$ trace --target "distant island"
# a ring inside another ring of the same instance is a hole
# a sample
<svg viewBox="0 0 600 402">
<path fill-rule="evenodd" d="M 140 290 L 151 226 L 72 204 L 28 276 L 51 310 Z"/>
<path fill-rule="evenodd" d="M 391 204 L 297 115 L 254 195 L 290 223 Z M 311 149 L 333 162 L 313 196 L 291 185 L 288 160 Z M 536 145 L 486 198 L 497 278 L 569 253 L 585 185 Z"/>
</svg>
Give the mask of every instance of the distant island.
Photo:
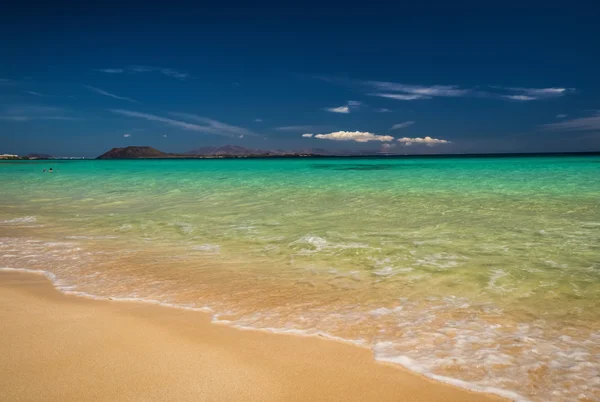
<svg viewBox="0 0 600 402">
<path fill-rule="evenodd" d="M 596 156 L 600 155 L 598 151 L 586 152 L 562 152 L 540 153 L 506 153 L 484 154 L 399 154 L 375 150 L 333 151 L 320 148 L 307 148 L 299 151 L 269 150 L 251 149 L 235 145 L 227 145 L 223 146 L 208 146 L 181 153 L 166 153 L 149 146 L 131 146 L 120 148 L 113 148 L 109 151 L 95 158 L 54 156 L 40 153 L 31 153 L 24 156 L 5 153 L 0 155 L 0 160 L 70 160 L 93 159 L 101 160 L 120 159 L 215 159 L 238 158 L 295 158 L 318 157 L 400 157 L 423 158 L 444 158 L 467 157 L 475 158 L 494 157 L 530 157 L 582 155 Z"/>
<path fill-rule="evenodd" d="M 50 155 L 46 154 L 43 154 L 33 153 L 24 156 L 20 156 L 15 154 L 0 154 L 0 159 L 9 160 L 27 160 L 48 159 L 53 159 L 54 157 Z"/>
<path fill-rule="evenodd" d="M 298 157 L 321 156 L 330 156 L 335 154 L 324 151 L 323 153 L 307 152 L 288 152 L 280 150 L 270 151 L 248 149 L 244 147 L 232 145 L 227 145 L 220 147 L 205 147 L 183 153 L 166 153 L 148 146 L 130 146 L 122 148 L 114 148 L 95 159 L 173 159 L 196 158 L 240 158 L 263 157 Z"/>
</svg>

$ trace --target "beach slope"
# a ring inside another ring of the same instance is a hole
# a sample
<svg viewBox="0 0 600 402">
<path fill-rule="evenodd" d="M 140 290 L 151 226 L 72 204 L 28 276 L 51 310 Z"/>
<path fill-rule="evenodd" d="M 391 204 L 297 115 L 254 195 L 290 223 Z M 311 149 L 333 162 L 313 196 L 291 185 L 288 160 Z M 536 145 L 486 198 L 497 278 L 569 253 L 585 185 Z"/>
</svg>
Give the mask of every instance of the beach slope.
<svg viewBox="0 0 600 402">
<path fill-rule="evenodd" d="M 369 350 L 324 339 L 270 334 L 257 331 L 244 331 L 210 323 L 210 316 L 201 313 L 140 303 L 100 301 L 64 295 L 55 290 L 43 276 L 23 273 L 0 272 L 0 373 L 0 386 L 3 400 L 86 401 L 92 400 L 129 401 L 169 400 L 190 401 L 471 401 L 501 400 L 497 397 L 474 393 L 432 381 L 403 369 L 375 362 Z"/>
</svg>

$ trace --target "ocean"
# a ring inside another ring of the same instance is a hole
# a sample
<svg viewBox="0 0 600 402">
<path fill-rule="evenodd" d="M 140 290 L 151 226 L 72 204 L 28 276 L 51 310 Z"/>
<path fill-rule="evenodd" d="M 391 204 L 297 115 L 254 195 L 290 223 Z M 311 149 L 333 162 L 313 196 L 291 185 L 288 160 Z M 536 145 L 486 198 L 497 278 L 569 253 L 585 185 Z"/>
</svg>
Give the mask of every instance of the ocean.
<svg viewBox="0 0 600 402">
<path fill-rule="evenodd" d="M 0 268 L 44 272 L 62 292 L 98 298 L 136 300 L 210 312 L 214 322 L 237 327 L 303 335 L 318 335 L 371 348 L 375 359 L 397 363 L 438 380 L 515 399 L 543 401 L 600 400 L 600 156 L 466 157 L 412 157 L 180 160 L 0 161 Z M 55 173 L 41 172 L 52 167 Z"/>
</svg>

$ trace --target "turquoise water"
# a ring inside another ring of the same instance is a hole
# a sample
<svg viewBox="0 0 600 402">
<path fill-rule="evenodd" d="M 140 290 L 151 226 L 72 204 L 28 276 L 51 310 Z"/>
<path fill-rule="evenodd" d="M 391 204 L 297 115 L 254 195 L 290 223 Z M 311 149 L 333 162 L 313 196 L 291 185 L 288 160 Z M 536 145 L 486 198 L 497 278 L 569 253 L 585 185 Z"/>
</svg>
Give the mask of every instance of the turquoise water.
<svg viewBox="0 0 600 402">
<path fill-rule="evenodd" d="M 471 388 L 537 400 L 600 400 L 600 156 L 480 158 L 349 158 L 0 162 L 0 266 L 51 272 L 61 290 L 100 297 L 152 300 L 181 307 L 211 309 L 215 322 L 274 331 L 322 335 L 358 343 L 373 350 L 376 359 L 399 363 L 428 375 Z M 52 166 L 54 174 L 41 172 Z"/>
</svg>

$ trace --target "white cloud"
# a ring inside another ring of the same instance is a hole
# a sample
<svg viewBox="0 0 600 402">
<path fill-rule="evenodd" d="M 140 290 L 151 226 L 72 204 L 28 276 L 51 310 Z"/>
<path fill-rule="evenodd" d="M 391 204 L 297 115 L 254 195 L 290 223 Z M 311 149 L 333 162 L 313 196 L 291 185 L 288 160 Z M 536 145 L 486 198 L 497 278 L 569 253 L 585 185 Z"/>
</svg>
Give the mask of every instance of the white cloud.
<svg viewBox="0 0 600 402">
<path fill-rule="evenodd" d="M 387 151 L 395 147 L 397 145 L 393 143 L 385 143 L 381 145 L 382 151 Z"/>
<path fill-rule="evenodd" d="M 128 138 L 132 136 L 132 135 L 128 133 L 127 133 L 123 135 L 125 136 L 123 137 Z"/>
<path fill-rule="evenodd" d="M 182 113 L 172 112 L 171 115 L 186 119 L 203 123 L 216 130 L 230 135 L 232 136 L 237 135 L 241 135 L 256 136 L 256 134 L 250 130 L 245 128 L 235 126 L 220 122 L 219 121 L 189 113 Z"/>
<path fill-rule="evenodd" d="M 193 131 L 202 132 L 212 134 L 217 134 L 213 128 L 185 122 L 150 114 L 126 110 L 116 109 L 111 110 L 111 112 L 125 116 L 139 118 L 151 121 L 157 121 L 186 130 Z"/>
<path fill-rule="evenodd" d="M 567 114 L 558 114 L 557 113 L 556 118 L 560 118 L 560 119 L 568 117 L 567 116 Z"/>
<path fill-rule="evenodd" d="M 526 95 L 502 95 L 502 97 L 513 100 L 522 101 L 526 101 L 537 100 L 538 98 L 532 96 Z"/>
<path fill-rule="evenodd" d="M 365 81 L 341 78 L 337 77 L 317 76 L 316 78 L 331 83 L 361 90 L 368 95 L 398 100 L 407 101 L 429 99 L 440 97 L 452 98 L 459 97 L 469 97 L 497 99 L 526 100 L 534 100 L 550 98 L 562 96 L 576 90 L 572 88 L 553 87 L 543 88 L 511 87 L 488 86 L 488 88 L 492 88 L 496 91 L 489 91 L 478 88 L 465 88 L 458 85 L 420 85 L 392 82 L 372 80 Z"/>
<path fill-rule="evenodd" d="M 27 93 L 31 95 L 42 97 L 43 95 L 40 93 L 32 91 L 25 91 L 25 93 Z"/>
<path fill-rule="evenodd" d="M 339 106 L 341 107 L 327 108 L 324 110 L 335 113 L 342 113 L 346 114 L 350 112 L 350 110 L 348 106 Z"/>
<path fill-rule="evenodd" d="M 557 123 L 553 123 L 542 125 L 542 129 L 543 128 L 547 130 L 558 131 L 589 131 L 600 130 L 600 111 L 596 111 L 594 115 L 587 117 L 571 119 L 563 121 Z"/>
<path fill-rule="evenodd" d="M 12 116 L 0 115 L 0 120 L 6 120 L 22 122 L 30 121 L 35 120 L 46 120 L 67 121 L 79 121 L 83 119 L 73 117 L 63 116 Z"/>
<path fill-rule="evenodd" d="M 392 99 L 399 100 L 410 101 L 408 100 L 426 99 L 430 99 L 430 97 L 422 95 L 414 94 L 402 94 L 382 93 L 368 93 L 367 95 L 371 96 L 375 96 Z"/>
<path fill-rule="evenodd" d="M 358 101 L 354 101 L 350 100 L 344 105 L 339 107 L 329 108 L 325 108 L 325 110 L 330 112 L 337 113 L 343 113 L 345 114 L 350 113 L 351 110 L 358 109 L 362 104 L 362 103 Z"/>
<path fill-rule="evenodd" d="M 28 121 L 36 119 L 35 117 L 21 116 L 11 116 L 1 115 L 0 118 L 0 120 L 18 121 L 21 122 Z"/>
<path fill-rule="evenodd" d="M 366 84 L 378 91 L 385 92 L 399 92 L 407 94 L 419 95 L 425 97 L 459 97 L 468 95 L 471 90 L 461 88 L 455 85 L 436 85 L 432 86 L 412 85 L 391 82 L 377 81 L 367 81 Z"/>
<path fill-rule="evenodd" d="M 391 82 L 379 81 L 366 81 L 361 83 L 376 91 L 367 95 L 406 101 L 424 99 L 430 99 L 434 97 L 461 97 L 470 95 L 471 90 L 462 88 L 455 85 L 436 85 L 432 86 L 412 85 Z"/>
<path fill-rule="evenodd" d="M 3 111 L 7 114 L 16 115 L 38 115 L 42 114 L 49 115 L 62 114 L 68 111 L 62 108 L 49 106 L 27 105 L 16 105 L 8 107 Z"/>
<path fill-rule="evenodd" d="M 242 134 L 240 135 L 239 136 L 240 139 L 244 138 L 244 135 Z"/>
<path fill-rule="evenodd" d="M 40 119 L 51 120 L 73 121 L 79 121 L 83 119 L 79 118 L 66 116 L 41 116 Z"/>
<path fill-rule="evenodd" d="M 168 68 L 155 67 L 147 66 L 129 66 L 128 70 L 139 73 L 150 72 L 158 72 L 164 75 L 182 80 L 189 78 L 190 76 L 189 74 L 174 69 Z"/>
<path fill-rule="evenodd" d="M 416 122 L 414 121 L 406 121 L 406 122 L 395 124 L 391 127 L 391 130 L 400 129 L 408 127 L 414 124 Z"/>
<path fill-rule="evenodd" d="M 547 88 L 535 88 L 513 87 L 509 87 L 504 89 L 508 90 L 521 93 L 528 96 L 533 97 L 537 99 L 544 98 L 555 97 L 562 96 L 573 89 L 553 87 Z"/>
<path fill-rule="evenodd" d="M 257 118 L 256 117 L 255 122 L 260 122 L 258 123 L 263 122 L 263 120 L 259 118 Z"/>
<path fill-rule="evenodd" d="M 165 134 L 163 134 L 163 137 L 165 138 L 169 137 Z"/>
<path fill-rule="evenodd" d="M 374 110 L 379 113 L 386 113 L 391 112 L 391 110 L 386 108 L 381 108 Z"/>
<path fill-rule="evenodd" d="M 182 80 L 189 78 L 190 74 L 176 70 L 175 69 L 158 67 L 135 65 L 137 66 L 130 66 L 123 68 L 112 68 L 94 69 L 97 71 L 112 74 L 118 74 L 127 72 L 132 73 L 144 73 L 157 72 L 162 74 L 166 76 Z"/>
<path fill-rule="evenodd" d="M 129 117 L 139 118 L 151 121 L 155 121 L 190 131 L 200 132 L 208 134 L 222 135 L 230 137 L 242 135 L 257 135 L 250 131 L 242 128 L 229 125 L 211 119 L 205 118 L 191 114 L 181 113 L 171 113 L 174 115 L 189 119 L 194 119 L 208 124 L 202 125 L 163 117 L 151 114 L 119 109 L 111 109 L 110 111 L 114 113 Z"/>
<path fill-rule="evenodd" d="M 13 80 L 9 79 L 4 79 L 0 78 L 0 86 L 13 86 L 17 84 L 17 82 Z"/>
<path fill-rule="evenodd" d="M 314 135 L 310 133 L 309 133 L 302 134 L 302 137 L 307 138 L 312 138 L 313 136 Z"/>
<path fill-rule="evenodd" d="M 276 127 L 275 130 L 280 131 L 292 132 L 313 131 L 317 131 L 325 128 L 319 126 L 303 125 L 297 125 L 295 126 L 286 126 Z"/>
<path fill-rule="evenodd" d="M 158 71 L 163 74 L 167 76 L 183 80 L 189 78 L 190 75 L 188 73 L 184 73 L 173 69 L 163 68 L 159 68 Z"/>
<path fill-rule="evenodd" d="M 433 146 L 441 144 L 447 144 L 452 142 L 446 140 L 434 138 L 427 136 L 423 138 L 419 137 L 412 138 L 404 137 L 397 140 L 400 143 L 406 146 L 409 146 L 413 144 L 423 144 L 429 146 Z"/>
<path fill-rule="evenodd" d="M 102 69 L 96 69 L 96 71 L 97 71 L 114 74 L 123 73 L 125 70 L 121 68 L 106 68 Z"/>
<path fill-rule="evenodd" d="M 483 96 L 492 97 L 498 97 L 506 99 L 522 101 L 527 101 L 554 98 L 566 95 L 566 94 L 575 90 L 572 88 L 561 88 L 557 87 L 541 88 L 511 87 L 501 87 L 493 86 L 490 88 L 493 88 L 509 92 L 508 94 L 486 93 L 487 92 L 482 93 Z"/>
<path fill-rule="evenodd" d="M 84 87 L 94 92 L 105 96 L 110 97 L 121 100 L 123 100 L 134 103 L 139 103 L 139 102 L 133 99 L 116 95 L 108 92 L 99 88 L 98 88 L 91 86 L 85 85 Z"/>
<path fill-rule="evenodd" d="M 0 120 L 6 120 L 18 122 L 23 122 L 35 120 L 45 120 L 68 121 L 78 121 L 83 119 L 70 116 L 68 110 L 62 108 L 46 106 L 24 105 L 15 105 L 5 108 L 4 110 L 0 115 Z"/>
<path fill-rule="evenodd" d="M 338 141 L 353 141 L 363 143 L 371 141 L 375 141 L 388 142 L 394 139 L 392 136 L 386 135 L 377 135 L 372 133 L 355 131 L 356 132 L 341 131 L 325 134 L 318 134 L 314 135 L 314 138 L 331 140 Z M 306 134 L 303 134 L 303 137 L 310 137 Z"/>
</svg>

